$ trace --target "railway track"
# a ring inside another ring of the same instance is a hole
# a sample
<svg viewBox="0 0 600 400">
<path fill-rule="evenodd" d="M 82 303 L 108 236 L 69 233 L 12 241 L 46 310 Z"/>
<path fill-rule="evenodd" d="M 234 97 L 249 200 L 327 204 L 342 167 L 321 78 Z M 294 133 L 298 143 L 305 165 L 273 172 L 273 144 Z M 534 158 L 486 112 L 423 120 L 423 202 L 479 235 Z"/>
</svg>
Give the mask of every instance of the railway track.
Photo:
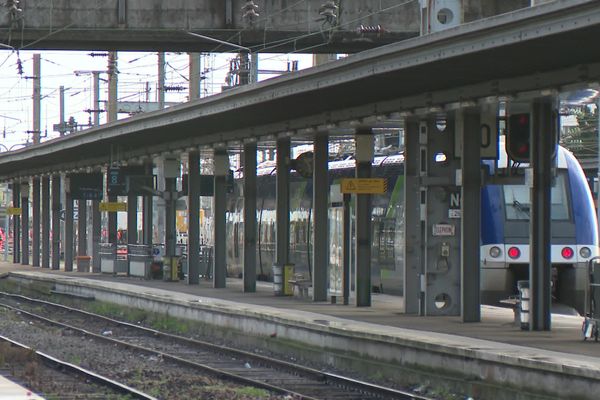
<svg viewBox="0 0 600 400">
<path fill-rule="evenodd" d="M 58 359 L 42 352 L 34 350 L 20 343 L 0 335 L 0 347 L 4 364 L 2 375 L 19 381 L 35 392 L 41 391 L 43 395 L 49 398 L 71 398 L 84 399 L 88 398 L 121 399 L 126 398 L 131 399 L 156 400 L 156 398 L 126 385 L 70 363 Z"/>
<path fill-rule="evenodd" d="M 284 361 L 224 346 L 162 332 L 73 308 L 23 296 L 0 292 L 1 305 L 32 318 L 100 340 L 147 354 L 149 356 L 181 364 L 188 368 L 193 368 L 222 379 L 253 387 L 265 389 L 271 392 L 289 396 L 295 399 L 333 399 L 338 400 L 399 399 L 428 400 L 427 398 L 416 394 L 372 384 L 338 375 L 323 372 Z M 51 319 L 42 315 L 52 315 Z"/>
</svg>

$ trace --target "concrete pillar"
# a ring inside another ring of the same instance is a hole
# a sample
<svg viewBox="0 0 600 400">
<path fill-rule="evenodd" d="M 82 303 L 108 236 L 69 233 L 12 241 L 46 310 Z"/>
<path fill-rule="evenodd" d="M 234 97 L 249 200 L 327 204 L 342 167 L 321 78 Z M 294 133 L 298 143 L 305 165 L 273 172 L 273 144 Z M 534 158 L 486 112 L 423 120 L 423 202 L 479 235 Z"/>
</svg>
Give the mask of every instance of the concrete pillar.
<svg viewBox="0 0 600 400">
<path fill-rule="evenodd" d="M 22 211 L 21 218 L 21 265 L 29 265 L 29 196 L 30 188 L 28 180 L 27 182 L 22 182 L 20 186 L 21 196 L 21 207 Z"/>
<path fill-rule="evenodd" d="M 229 169 L 229 162 L 228 155 L 225 149 L 216 149 L 214 156 L 214 193 L 213 202 L 214 224 L 214 257 L 213 288 L 226 288 L 226 283 L 226 197 L 227 193 L 226 182 L 227 176 Z"/>
<path fill-rule="evenodd" d="M 314 234 L 313 245 L 313 270 L 312 274 L 313 296 L 313 301 L 326 301 L 328 290 L 327 284 L 328 280 L 329 250 L 329 220 L 328 209 L 329 203 L 328 152 L 328 138 L 327 134 L 318 134 L 314 140 L 313 179 L 313 208 L 314 212 L 313 217 Z"/>
<path fill-rule="evenodd" d="M 275 259 L 277 264 L 282 266 L 288 263 L 289 259 L 289 230 L 290 218 L 289 214 L 290 208 L 289 204 L 290 158 L 290 149 L 291 141 L 289 137 L 282 137 L 277 140 L 276 173 L 276 255 Z"/>
<path fill-rule="evenodd" d="M 481 120 L 479 110 L 475 109 L 466 109 L 457 112 L 457 125 L 456 134 L 462 136 L 462 145 L 461 164 L 462 178 L 461 201 L 461 265 L 462 277 L 461 281 L 462 295 L 462 309 L 461 313 L 463 322 L 480 322 L 481 318 L 480 295 L 480 263 L 481 199 L 481 163 L 480 159 L 481 147 Z"/>
<path fill-rule="evenodd" d="M 65 226 L 64 249 L 64 259 L 65 271 L 68 272 L 73 271 L 74 247 L 74 206 L 73 199 L 71 195 L 70 188 L 67 188 L 65 199 Z"/>
<path fill-rule="evenodd" d="M 404 264 L 405 268 L 404 275 L 404 290 L 405 314 L 418 314 L 420 307 L 420 277 L 423 272 L 422 266 L 423 250 L 422 233 L 423 229 L 421 215 L 421 194 L 419 181 L 420 171 L 419 154 L 420 150 L 419 129 L 420 125 L 418 119 L 412 118 L 405 121 L 405 150 L 404 173 L 405 180 L 404 201 L 405 212 L 404 217 L 404 231 L 405 245 Z"/>
<path fill-rule="evenodd" d="M 87 255 L 87 200 L 78 200 L 78 231 L 77 238 L 78 242 L 77 249 L 77 255 L 82 256 Z"/>
<path fill-rule="evenodd" d="M 531 145 L 531 160 L 533 184 L 531 190 L 530 251 L 530 330 L 541 331 L 549 331 L 551 327 L 551 266 L 551 191 L 554 161 L 559 128 L 557 104 L 552 97 L 534 99 L 532 106 L 530 141 Z"/>
<path fill-rule="evenodd" d="M 32 265 L 36 267 L 40 267 L 40 178 L 35 176 L 32 180 Z"/>
<path fill-rule="evenodd" d="M 91 217 L 92 246 L 92 250 L 91 254 L 92 258 L 92 272 L 96 273 L 101 271 L 101 265 L 99 251 L 102 238 L 101 236 L 102 232 L 101 213 L 99 208 L 100 204 L 100 201 L 94 199 L 91 203 Z"/>
<path fill-rule="evenodd" d="M 200 156 L 198 150 L 189 151 L 188 158 L 188 244 L 188 269 L 187 284 L 199 284 L 200 265 L 199 254 L 200 237 L 199 222 L 200 200 Z"/>
<path fill-rule="evenodd" d="M 256 175 L 257 161 L 257 145 L 255 141 L 249 141 L 244 144 L 243 164 L 244 168 L 244 260 L 243 275 L 244 283 L 243 292 L 256 292 L 256 279 L 257 267 L 256 262 L 257 240 L 257 179 Z"/>
<path fill-rule="evenodd" d="M 372 243 L 371 226 L 371 194 L 356 194 L 356 307 L 371 306 L 371 247 Z M 356 143 L 356 178 L 370 178 L 372 162 L 374 153 L 373 140 L 371 129 L 366 129 L 362 130 L 358 130 L 355 137 Z"/>
<path fill-rule="evenodd" d="M 52 196 L 52 261 L 51 265 L 53 270 L 60 270 L 60 262 L 61 226 L 60 219 L 61 205 L 60 201 L 61 185 L 61 176 L 57 174 L 52 176 L 51 198 Z"/>
<path fill-rule="evenodd" d="M 21 262 L 21 254 L 20 250 L 21 246 L 21 215 L 13 215 L 13 263 L 17 264 Z M 17 182 L 13 182 L 12 187 L 13 207 L 17 208 L 21 207 L 21 201 L 20 184 Z"/>
<path fill-rule="evenodd" d="M 200 98 L 201 89 L 200 88 L 201 78 L 200 80 L 201 72 L 200 70 L 201 66 L 201 53 L 189 53 L 189 100 L 191 101 Z"/>
<path fill-rule="evenodd" d="M 107 118 L 108 122 L 116 121 L 118 118 L 117 112 L 118 92 L 118 74 L 117 61 L 118 57 L 116 51 L 110 51 L 108 58 L 108 78 L 109 88 L 108 93 L 107 114 Z"/>
<path fill-rule="evenodd" d="M 43 176 L 41 183 L 41 201 L 42 205 L 41 218 L 42 231 L 41 240 L 41 254 L 42 262 L 41 264 L 42 268 L 50 268 L 50 253 L 51 249 L 50 242 L 50 228 L 51 224 L 50 217 L 50 176 Z"/>
</svg>

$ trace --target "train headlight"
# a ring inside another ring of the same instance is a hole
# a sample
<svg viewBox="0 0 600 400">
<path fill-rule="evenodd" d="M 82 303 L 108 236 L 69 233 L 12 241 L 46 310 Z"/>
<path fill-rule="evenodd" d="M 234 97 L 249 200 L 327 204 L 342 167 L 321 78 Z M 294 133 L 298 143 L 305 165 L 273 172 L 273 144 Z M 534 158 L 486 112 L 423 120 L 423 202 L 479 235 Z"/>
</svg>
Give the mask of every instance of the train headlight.
<svg viewBox="0 0 600 400">
<path fill-rule="evenodd" d="M 521 251 L 516 247 L 510 247 L 507 252 L 508 256 L 512 259 L 516 259 L 520 257 L 521 253 Z"/>
<path fill-rule="evenodd" d="M 591 255 L 591 249 L 587 247 L 582 247 L 579 252 L 580 256 L 584 258 L 589 258 Z"/>
<path fill-rule="evenodd" d="M 572 248 L 568 247 L 564 247 L 561 251 L 561 254 L 563 258 L 567 259 L 571 259 L 574 255 L 574 251 Z"/>
<path fill-rule="evenodd" d="M 495 246 L 492 246 L 489 251 L 489 255 L 493 258 L 498 258 L 501 254 L 501 250 L 499 247 Z"/>
</svg>

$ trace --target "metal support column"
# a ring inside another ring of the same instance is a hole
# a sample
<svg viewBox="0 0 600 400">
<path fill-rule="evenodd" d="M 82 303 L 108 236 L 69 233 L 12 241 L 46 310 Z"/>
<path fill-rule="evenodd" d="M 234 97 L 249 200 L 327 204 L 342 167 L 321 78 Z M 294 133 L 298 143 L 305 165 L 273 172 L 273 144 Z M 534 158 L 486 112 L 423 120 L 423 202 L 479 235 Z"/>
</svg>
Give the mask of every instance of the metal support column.
<svg viewBox="0 0 600 400">
<path fill-rule="evenodd" d="M 118 221 L 116 212 L 107 212 L 107 220 L 108 224 L 107 229 L 108 243 L 116 244 L 118 240 L 117 231 L 118 230 L 117 225 Z M 118 200 L 117 195 L 111 195 L 107 197 L 109 202 L 117 202 Z"/>
<path fill-rule="evenodd" d="M 77 247 L 77 255 L 82 256 L 87 255 L 87 200 L 78 200 L 78 214 Z"/>
<path fill-rule="evenodd" d="M 143 198 L 142 224 L 143 228 L 143 244 L 148 245 L 152 245 L 153 241 L 153 194 L 146 194 Z M 145 175 L 152 175 L 153 171 L 153 163 L 150 161 L 145 164 Z"/>
<path fill-rule="evenodd" d="M 244 173 L 244 217 L 244 265 L 243 270 L 244 288 L 244 292 L 256 292 L 257 267 L 256 262 L 257 240 L 257 189 L 256 185 L 257 181 L 256 175 L 257 161 L 257 143 L 254 141 L 244 143 L 244 153 L 243 157 Z"/>
<path fill-rule="evenodd" d="M 138 244 L 138 223 L 137 219 L 138 209 L 138 199 L 137 195 L 133 194 L 129 194 L 127 197 L 127 244 Z M 130 270 L 129 261 L 128 260 L 127 264 L 128 271 L 127 272 L 128 276 L 130 274 Z"/>
<path fill-rule="evenodd" d="M 60 266 L 61 230 L 60 216 L 61 208 L 60 197 L 61 175 L 52 175 L 52 182 L 51 192 L 52 202 L 52 259 L 51 266 L 53 270 L 59 270 Z"/>
<path fill-rule="evenodd" d="M 547 97 L 534 99 L 532 106 L 531 130 L 530 134 L 532 175 L 533 179 L 531 193 L 530 250 L 530 319 L 530 330 L 551 330 L 551 195 L 553 160 L 555 154 L 558 134 L 558 112 L 554 98 Z"/>
<path fill-rule="evenodd" d="M 92 272 L 96 272 L 96 273 L 101 271 L 101 266 L 100 257 L 99 253 L 100 249 L 102 227 L 101 218 L 100 205 L 100 201 L 96 200 L 91 202 L 91 215 L 92 247 L 92 254 L 91 252 L 92 259 Z"/>
<path fill-rule="evenodd" d="M 462 295 L 462 309 L 461 313 L 463 322 L 480 322 L 481 318 L 480 303 L 480 240 L 481 196 L 481 164 L 480 160 L 481 136 L 481 121 L 479 110 L 473 109 L 467 109 L 457 112 L 457 124 L 456 135 L 462 135 L 461 169 L 462 173 L 461 209 L 461 265 L 462 277 L 461 281 Z"/>
<path fill-rule="evenodd" d="M 329 223 L 328 208 L 329 190 L 316 190 L 323 188 L 329 188 L 328 169 L 328 137 L 326 133 L 322 135 L 317 135 L 314 140 L 313 197 L 313 207 L 314 211 L 313 218 L 314 233 L 313 246 L 313 271 L 312 275 L 313 295 L 313 301 L 326 301 L 328 292 L 327 284 L 328 280 L 329 251 Z"/>
<path fill-rule="evenodd" d="M 439 315 L 460 316 L 462 308 L 460 239 L 461 235 L 461 225 L 459 212 L 461 192 L 456 179 L 457 175 L 456 171 L 460 169 L 460 163 L 456 155 L 456 125 L 454 111 L 449 113 L 432 115 L 419 127 L 424 130 L 420 135 L 421 149 L 420 153 L 421 163 L 422 211 L 421 216 L 424 263 L 421 277 L 422 303 L 421 313 L 428 316 Z"/>
<path fill-rule="evenodd" d="M 13 215 L 13 263 L 20 263 L 21 259 L 21 254 L 20 250 L 21 238 L 20 227 L 21 219 L 20 215 Z M 21 201 L 20 184 L 17 182 L 13 182 L 12 187 L 13 207 L 18 209 L 21 205 Z"/>
<path fill-rule="evenodd" d="M 371 306 L 371 247 L 372 243 L 371 226 L 371 194 L 356 194 L 356 307 Z M 372 162 L 374 153 L 373 140 L 371 129 L 357 130 L 355 137 L 356 145 L 356 178 L 370 178 Z"/>
<path fill-rule="evenodd" d="M 137 219 L 138 207 L 138 199 L 137 195 L 128 195 L 127 200 L 127 244 L 138 244 L 138 223 Z"/>
<path fill-rule="evenodd" d="M 287 137 L 277 139 L 276 173 L 276 252 L 275 263 L 282 266 L 288 263 L 289 257 L 289 188 L 290 174 L 289 170 L 290 160 L 290 148 L 291 140 Z"/>
<path fill-rule="evenodd" d="M 66 192 L 65 207 L 65 227 L 64 250 L 64 259 L 65 271 L 68 272 L 73 271 L 74 247 L 74 205 L 70 190 Z"/>
<path fill-rule="evenodd" d="M 198 150 L 189 151 L 188 158 L 188 230 L 187 255 L 188 269 L 187 284 L 199 284 L 200 266 L 199 251 L 200 237 L 199 222 L 200 200 L 200 156 Z"/>
<path fill-rule="evenodd" d="M 29 182 L 22 182 L 20 186 L 21 196 L 21 211 L 22 209 L 21 218 L 21 265 L 29 265 L 29 188 Z"/>
<path fill-rule="evenodd" d="M 165 253 L 167 257 L 174 257 L 176 254 L 176 199 L 177 194 L 176 179 L 175 177 L 165 177 L 165 189 L 166 193 L 165 202 Z"/>
<path fill-rule="evenodd" d="M 42 232 L 41 239 L 41 257 L 42 261 L 41 264 L 42 268 L 50 268 L 50 218 L 50 176 L 43 176 L 41 182 L 41 202 L 42 206 L 41 217 Z"/>
<path fill-rule="evenodd" d="M 32 180 L 32 265 L 36 267 L 40 267 L 40 178 L 35 176 Z"/>
<path fill-rule="evenodd" d="M 213 288 L 226 288 L 226 209 L 226 180 L 229 167 L 229 160 L 226 150 L 215 150 L 214 159 L 214 195 L 213 199 L 214 227 L 214 255 Z"/>
<path fill-rule="evenodd" d="M 405 124 L 405 149 L 404 176 L 405 180 L 404 201 L 405 212 L 404 229 L 404 236 L 405 240 L 404 247 L 404 292 L 405 313 L 412 314 L 419 314 L 420 292 L 420 277 L 422 270 L 423 247 L 421 228 L 421 194 L 419 180 L 419 151 L 420 147 L 419 134 L 419 122 L 415 119 L 408 119 Z"/>
<path fill-rule="evenodd" d="M 342 287 L 343 305 L 349 305 L 350 287 L 350 281 L 351 243 L 352 238 L 351 231 L 351 194 L 343 194 L 343 265 L 342 269 L 343 281 Z"/>
</svg>

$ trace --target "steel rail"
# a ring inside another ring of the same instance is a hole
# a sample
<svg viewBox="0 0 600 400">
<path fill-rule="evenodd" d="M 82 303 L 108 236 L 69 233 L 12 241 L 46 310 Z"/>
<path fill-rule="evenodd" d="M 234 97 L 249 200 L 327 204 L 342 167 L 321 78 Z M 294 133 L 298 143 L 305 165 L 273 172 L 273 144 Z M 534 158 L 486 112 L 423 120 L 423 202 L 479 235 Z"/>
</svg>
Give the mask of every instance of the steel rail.
<svg viewBox="0 0 600 400">
<path fill-rule="evenodd" d="M 140 326 L 83 310 L 21 295 L 3 292 L 0 291 L 0 295 L 19 299 L 56 308 L 94 318 L 160 337 L 194 346 L 199 346 L 214 352 L 223 353 L 240 358 L 250 359 L 257 362 L 257 364 L 273 366 L 296 374 L 335 386 L 340 386 L 359 391 L 364 391 L 388 398 L 407 400 L 430 400 L 429 398 L 405 391 L 390 388 L 322 371 L 281 360 L 229 347 L 159 331 L 154 329 Z M 66 325 L 70 328 L 88 335 L 159 356 L 194 367 L 200 368 L 217 376 L 231 377 L 245 384 L 260 387 L 277 392 L 289 394 L 304 399 L 310 400 L 315 398 L 280 387 L 244 377 L 168 354 L 93 333 L 86 330 L 58 322 L 23 310 L 18 310 L 27 315 L 60 326 Z M 1 306 L 16 309 L 11 306 L 2 304 Z"/>
<path fill-rule="evenodd" d="M 133 398 L 147 400 L 158 400 L 157 398 L 149 395 L 136 389 L 86 369 L 64 361 L 40 351 L 37 351 L 28 346 L 7 337 L 0 335 L 0 340 L 25 350 L 32 352 L 47 365 L 51 365 L 55 369 L 59 369 L 67 370 L 101 385 L 112 389 L 120 393 L 132 396 Z"/>
</svg>

